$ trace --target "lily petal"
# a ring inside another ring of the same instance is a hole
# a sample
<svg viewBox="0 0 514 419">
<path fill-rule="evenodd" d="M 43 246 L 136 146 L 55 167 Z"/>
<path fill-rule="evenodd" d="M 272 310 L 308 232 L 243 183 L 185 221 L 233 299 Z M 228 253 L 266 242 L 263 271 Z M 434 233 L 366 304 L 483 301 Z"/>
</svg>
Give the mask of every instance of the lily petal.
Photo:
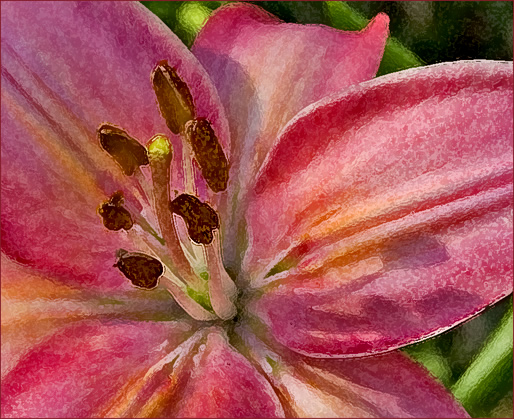
<svg viewBox="0 0 514 419">
<path fill-rule="evenodd" d="M 192 48 L 193 52 L 208 71 L 218 90 L 228 115 L 231 134 L 231 151 L 228 208 L 222 218 L 230 229 L 224 232 L 225 258 L 234 258 L 235 249 L 227 247 L 236 243 L 235 234 L 239 214 L 231 211 L 240 211 L 243 207 L 246 190 L 275 140 L 280 129 L 301 109 L 325 96 L 354 84 L 370 79 L 376 74 L 388 34 L 388 17 L 383 14 L 378 15 L 363 32 L 344 32 L 320 25 L 305 25 L 287 24 L 257 7 L 249 4 L 239 3 L 220 8 L 212 16 L 197 37 Z"/>
<path fill-rule="evenodd" d="M 157 62 L 167 59 L 189 86 L 199 115 L 209 119 L 221 141 L 227 142 L 228 127 L 216 91 L 203 68 L 176 36 L 154 15 L 138 3 L 123 4 L 114 2 L 39 2 L 36 7 L 30 2 L 8 2 L 2 4 L 2 214 L 2 249 L 16 259 L 49 273 L 58 272 L 64 277 L 97 286 L 119 287 L 122 280 L 112 268 L 114 250 L 127 244 L 122 235 L 105 231 L 96 212 L 98 205 L 118 189 L 124 190 L 127 199 L 134 201 L 138 195 L 132 180 L 123 176 L 119 167 L 99 146 L 95 131 L 102 122 L 117 124 L 143 143 L 158 132 L 167 133 L 165 122 L 160 115 L 150 80 L 150 73 Z M 179 176 L 180 165 L 174 165 L 176 180 Z M 175 154 L 180 156 L 180 142 L 176 143 Z"/>
<path fill-rule="evenodd" d="M 254 279 L 254 286 L 270 283 L 271 288 L 256 305 L 257 312 L 265 317 L 280 342 L 298 352 L 322 357 L 370 354 L 392 349 L 441 332 L 461 322 L 512 292 L 512 67 L 510 63 L 472 62 L 437 66 L 400 73 L 364 84 L 342 95 L 319 104 L 298 117 L 285 131 L 261 175 L 248 214 L 253 240 L 246 262 L 246 276 Z M 263 274 L 275 263 L 268 252 L 271 247 L 276 254 L 295 254 L 294 268 L 266 279 Z M 291 156 L 290 149 L 304 150 Z M 274 213 L 277 207 L 285 216 Z"/>
<path fill-rule="evenodd" d="M 226 335 L 221 330 L 214 330 L 208 336 L 205 344 L 196 356 L 195 365 L 191 379 L 187 384 L 178 405 L 178 410 L 171 417 L 285 417 L 279 400 L 268 382 L 257 371 L 250 362 L 229 345 Z"/>
<path fill-rule="evenodd" d="M 325 99 L 302 112 L 286 127 L 260 173 L 246 216 L 250 235 L 250 248 L 245 257 L 244 274 L 252 279 L 263 276 L 290 251 L 301 244 L 312 249 L 315 240 L 328 244 L 373 227 L 465 198 L 512 185 L 512 63 L 502 62 L 473 61 L 449 63 L 410 70 L 385 76 L 363 84 L 332 98 Z"/>
<path fill-rule="evenodd" d="M 294 417 L 469 417 L 467 413 L 443 386 L 432 378 L 426 370 L 398 351 L 385 355 L 356 359 L 317 359 L 301 356 L 286 350 L 282 347 L 276 352 L 251 333 L 244 325 L 237 330 L 245 343 L 251 359 L 258 363 L 278 393 L 289 416 Z"/>
<path fill-rule="evenodd" d="M 142 378 L 149 368 L 172 350 L 191 333 L 191 327 L 185 323 L 175 322 L 121 322 L 100 320 L 84 320 L 61 330 L 44 340 L 20 360 L 14 369 L 7 374 L 2 381 L 2 417 L 39 417 L 43 414 L 49 417 L 97 417 L 112 404 L 112 399 L 117 396 L 123 385 Z"/>
<path fill-rule="evenodd" d="M 18 361 L 38 344 L 58 330 L 85 319 L 117 319 L 147 321 L 176 320 L 184 316 L 183 312 L 171 298 L 166 290 L 160 289 L 146 294 L 137 290 L 121 293 L 110 293 L 108 296 L 104 293 L 93 292 L 89 289 L 82 289 L 55 281 L 25 266 L 19 264 L 2 255 L 1 266 L 1 291 L 2 377 L 14 367 Z"/>
<path fill-rule="evenodd" d="M 35 268 L 58 281 L 101 289 L 129 288 L 128 283 L 112 265 L 115 261 L 115 251 L 119 248 L 132 248 L 125 234 L 106 230 L 97 212 L 100 203 L 108 198 L 86 171 L 81 173 L 80 166 L 65 161 L 65 154 L 55 141 L 53 150 L 45 150 L 37 140 L 46 137 L 51 131 L 38 128 L 39 121 L 34 119 L 24 122 L 10 105 L 2 106 L 2 129 L 7 135 L 1 145 L 2 155 L 2 252 L 21 263 Z M 3 96 L 2 103 L 7 104 Z"/>
<path fill-rule="evenodd" d="M 201 329 L 149 369 L 142 379 L 128 385 L 111 409 L 105 412 L 107 417 L 204 417 L 283 417 L 283 411 L 277 397 L 269 384 L 242 355 L 238 354 L 229 344 L 225 332 L 216 327 Z"/>
</svg>

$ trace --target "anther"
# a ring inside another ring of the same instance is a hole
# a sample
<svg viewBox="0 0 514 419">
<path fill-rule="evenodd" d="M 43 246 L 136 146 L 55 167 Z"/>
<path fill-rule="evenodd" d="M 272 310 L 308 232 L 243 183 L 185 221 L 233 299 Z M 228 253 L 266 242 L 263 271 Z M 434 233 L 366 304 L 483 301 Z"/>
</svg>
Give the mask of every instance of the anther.
<svg viewBox="0 0 514 419">
<path fill-rule="evenodd" d="M 213 235 L 212 231 L 219 228 L 219 219 L 217 213 L 207 204 L 202 202 L 197 198 L 191 195 L 186 194 L 182 194 L 169 203 L 171 212 L 181 216 L 184 220 L 187 226 L 189 236 L 195 243 L 202 244 L 210 244 L 213 239 Z"/>
<path fill-rule="evenodd" d="M 108 124 L 103 124 L 98 129 L 98 135 L 100 143 L 103 149 L 112 156 L 115 161 L 120 165 L 124 173 L 129 176 L 133 175 L 136 169 L 142 165 L 148 165 L 149 162 L 146 148 L 122 129 Z"/>
<path fill-rule="evenodd" d="M 128 252 L 122 249 L 118 249 L 117 254 L 118 260 L 114 267 L 116 267 L 131 281 L 134 286 L 148 290 L 156 287 L 159 279 L 162 275 L 164 271 L 162 263 L 158 260 L 150 256 L 143 253 L 133 252 Z"/>
<path fill-rule="evenodd" d="M 176 134 L 182 131 L 185 123 L 195 117 L 195 112 L 193 100 L 187 84 L 181 79 L 174 68 L 168 65 L 165 60 L 158 63 L 151 75 L 151 79 L 161 113 L 171 131 Z"/>
<path fill-rule="evenodd" d="M 229 171 L 228 162 L 226 157 L 215 133 L 209 121 L 204 118 L 198 118 L 191 121 L 186 124 L 186 138 L 193 150 L 194 156 L 200 167 L 203 176 L 211 190 L 215 192 L 224 191 L 227 187 Z"/>
<path fill-rule="evenodd" d="M 103 223 L 106 228 L 110 230 L 117 231 L 121 229 L 128 230 L 132 227 L 134 223 L 130 214 L 123 206 L 124 200 L 123 194 L 121 191 L 117 191 L 112 195 L 110 199 L 101 205 L 98 211 L 99 215 L 103 218 Z"/>
</svg>

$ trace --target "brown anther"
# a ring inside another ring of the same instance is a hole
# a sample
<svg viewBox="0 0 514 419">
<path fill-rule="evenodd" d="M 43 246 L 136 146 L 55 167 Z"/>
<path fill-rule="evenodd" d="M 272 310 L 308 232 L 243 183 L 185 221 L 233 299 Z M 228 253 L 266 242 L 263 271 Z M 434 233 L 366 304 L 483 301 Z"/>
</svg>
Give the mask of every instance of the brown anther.
<svg viewBox="0 0 514 419">
<path fill-rule="evenodd" d="M 163 274 L 164 270 L 162 263 L 158 260 L 146 254 L 137 252 L 128 252 L 120 248 L 117 252 L 118 262 L 113 266 L 116 267 L 131 281 L 134 286 L 147 290 L 155 288 L 161 275 Z"/>
<path fill-rule="evenodd" d="M 117 231 L 121 229 L 129 230 L 133 225 L 133 221 L 129 212 L 123 207 L 124 199 L 122 191 L 117 191 L 112 195 L 110 199 L 101 205 L 98 211 L 99 214 L 103 219 L 104 226 L 110 230 Z"/>
<path fill-rule="evenodd" d="M 124 203 L 124 196 L 122 191 L 115 191 L 110 198 L 109 202 L 113 205 L 118 206 L 122 206 Z"/>
<path fill-rule="evenodd" d="M 204 118 L 198 118 L 186 124 L 186 138 L 193 150 L 194 156 L 200 167 L 203 176 L 211 190 L 215 192 L 224 191 L 227 187 L 229 171 L 228 162 L 223 150 L 213 129 L 209 121 Z"/>
<path fill-rule="evenodd" d="M 124 173 L 129 176 L 133 175 L 135 170 L 142 165 L 148 165 L 149 162 L 146 148 L 122 129 L 109 124 L 103 124 L 97 130 L 100 143 L 103 149 L 112 156 L 115 161 L 120 165 Z"/>
<path fill-rule="evenodd" d="M 151 79 L 161 113 L 171 131 L 176 134 L 181 132 L 186 122 L 195 117 L 195 109 L 191 93 L 187 85 L 179 76 L 174 68 L 170 66 L 167 61 L 163 60 L 157 64 L 151 75 Z"/>
<path fill-rule="evenodd" d="M 213 239 L 213 235 L 212 231 L 219 228 L 219 219 L 217 213 L 207 204 L 202 202 L 197 198 L 191 195 L 186 194 L 182 194 L 170 202 L 170 211 L 182 217 L 186 223 L 189 236 L 195 243 L 202 244 L 210 244 Z"/>
</svg>

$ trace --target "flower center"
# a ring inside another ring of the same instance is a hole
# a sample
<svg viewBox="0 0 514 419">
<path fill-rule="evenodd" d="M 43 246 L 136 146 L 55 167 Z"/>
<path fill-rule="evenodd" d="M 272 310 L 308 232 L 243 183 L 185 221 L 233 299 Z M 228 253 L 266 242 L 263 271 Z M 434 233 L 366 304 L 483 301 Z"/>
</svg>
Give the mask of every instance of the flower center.
<svg viewBox="0 0 514 419">
<path fill-rule="evenodd" d="M 173 149 L 167 137 L 157 134 L 144 145 L 121 128 L 105 122 L 98 129 L 98 138 L 101 146 L 118 164 L 126 176 L 133 176 L 143 197 L 143 211 L 125 201 L 123 191 L 117 191 L 99 207 L 98 212 L 106 229 L 129 235 L 139 247 L 133 251 L 118 249 L 114 266 L 137 288 L 150 290 L 163 285 L 180 305 L 193 317 L 198 320 L 232 319 L 236 313 L 234 302 L 237 292 L 236 287 L 223 266 L 219 233 L 220 221 L 218 214 L 207 202 L 202 202 L 194 193 L 193 176 L 191 160 L 195 160 L 209 188 L 215 193 L 224 193 L 228 183 L 229 165 L 212 125 L 206 118 L 196 117 L 196 109 L 188 86 L 166 61 L 160 61 L 152 72 L 151 79 L 161 113 L 171 131 L 181 137 L 183 145 L 182 166 L 185 176 L 185 190 L 171 201 L 170 197 L 171 165 L 174 160 Z M 149 166 L 151 177 L 149 181 L 141 166 Z"/>
</svg>

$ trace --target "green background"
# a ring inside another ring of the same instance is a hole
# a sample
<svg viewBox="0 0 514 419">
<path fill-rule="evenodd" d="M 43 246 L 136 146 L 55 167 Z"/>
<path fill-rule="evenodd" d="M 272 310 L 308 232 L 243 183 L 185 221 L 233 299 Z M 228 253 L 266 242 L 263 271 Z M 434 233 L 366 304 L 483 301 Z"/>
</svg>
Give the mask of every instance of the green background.
<svg viewBox="0 0 514 419">
<path fill-rule="evenodd" d="M 408 68 L 440 62 L 468 59 L 484 59 L 513 60 L 513 2 L 287 2 L 254 2 L 287 22 L 325 24 L 342 30 L 359 30 L 365 27 L 369 19 L 381 11 L 389 14 L 391 38 L 388 40 L 378 76 Z M 451 331 L 432 339 L 403 349 L 411 356 L 426 366 L 461 402 L 472 417 L 513 417 L 512 296 L 490 308 L 480 315 Z M 154 2 L 141 2 L 163 20 L 186 45 L 191 46 L 196 35 L 208 18 L 211 12 L 226 2 Z"/>
</svg>

